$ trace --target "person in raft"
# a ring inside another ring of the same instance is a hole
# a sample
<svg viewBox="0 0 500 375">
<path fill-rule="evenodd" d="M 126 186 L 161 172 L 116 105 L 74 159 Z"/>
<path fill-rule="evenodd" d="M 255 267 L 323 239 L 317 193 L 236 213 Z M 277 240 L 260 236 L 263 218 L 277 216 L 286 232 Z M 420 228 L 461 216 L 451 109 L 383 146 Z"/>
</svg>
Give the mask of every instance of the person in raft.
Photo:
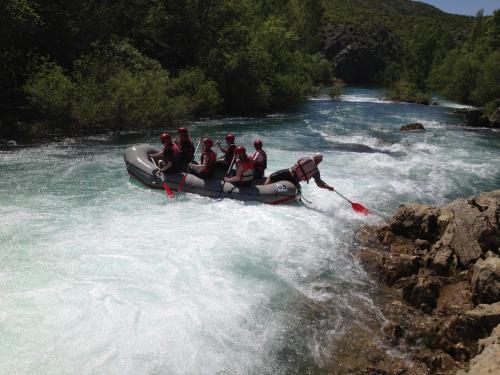
<svg viewBox="0 0 500 375">
<path fill-rule="evenodd" d="M 310 178 L 314 178 L 315 182 L 318 187 L 332 191 L 334 191 L 334 187 L 321 180 L 320 172 L 317 166 L 320 164 L 323 159 L 323 154 L 317 153 L 311 157 L 304 157 L 298 160 L 293 167 L 275 172 L 266 178 L 265 184 L 274 183 L 283 180 L 292 181 L 295 185 L 302 181 L 309 182 Z"/>
<path fill-rule="evenodd" d="M 202 152 L 199 165 L 191 164 L 191 172 L 201 178 L 204 179 L 210 178 L 214 173 L 215 170 L 216 154 L 212 149 L 213 143 L 212 139 L 208 138 L 204 138 L 202 141 Z"/>
<path fill-rule="evenodd" d="M 189 136 L 187 128 L 182 127 L 177 130 L 180 139 L 176 139 L 175 142 L 177 146 L 180 151 L 180 160 L 182 164 L 187 165 L 192 161 L 194 156 L 195 150 L 194 144 Z"/>
<path fill-rule="evenodd" d="M 251 158 L 254 162 L 255 165 L 254 178 L 263 178 L 264 176 L 265 170 L 267 167 L 267 156 L 265 152 L 262 148 L 263 145 L 261 140 L 257 138 L 254 142 L 254 146 L 256 151 L 253 154 Z"/>
<path fill-rule="evenodd" d="M 179 171 L 180 151 L 175 143 L 173 143 L 171 137 L 169 133 L 165 132 L 160 135 L 160 138 L 164 146 L 163 150 L 150 156 L 157 165 L 160 170 L 165 173 Z"/>
<path fill-rule="evenodd" d="M 254 170 L 254 162 L 246 153 L 246 149 L 242 146 L 237 146 L 234 151 L 234 156 L 237 160 L 236 165 L 236 175 L 233 177 L 225 177 L 224 180 L 225 182 L 229 182 L 238 187 L 249 186 L 253 180 Z"/>
<path fill-rule="evenodd" d="M 217 164 L 219 164 L 226 167 L 227 168 L 231 163 L 233 159 L 234 151 L 236 147 L 235 142 L 235 137 L 232 133 L 228 133 L 225 137 L 226 142 L 227 146 L 225 147 L 221 146 L 219 140 L 217 140 L 217 144 L 220 149 L 224 154 L 224 156 L 217 161 Z"/>
</svg>

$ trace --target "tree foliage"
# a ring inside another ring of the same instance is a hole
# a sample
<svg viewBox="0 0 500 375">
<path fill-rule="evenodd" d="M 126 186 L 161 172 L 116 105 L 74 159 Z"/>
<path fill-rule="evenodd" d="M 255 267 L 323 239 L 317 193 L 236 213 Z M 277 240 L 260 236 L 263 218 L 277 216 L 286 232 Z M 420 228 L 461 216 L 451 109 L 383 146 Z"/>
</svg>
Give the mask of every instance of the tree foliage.
<svg viewBox="0 0 500 375">
<path fill-rule="evenodd" d="M 30 107 L 54 127 L 97 130 L 157 126 L 195 117 L 269 111 L 292 105 L 316 90 L 319 84 L 331 84 L 334 75 L 348 82 L 385 84 L 401 94 L 417 96 L 432 89 L 462 101 L 481 105 L 498 99 L 498 66 L 500 42 L 500 15 L 469 17 L 450 15 L 423 3 L 405 0 L 116 0 L 101 1 L 5 0 L 0 3 L 0 107 Z"/>
<path fill-rule="evenodd" d="M 490 104 L 500 98 L 500 53 L 498 48 L 500 44 L 500 10 L 496 10 L 492 17 L 485 18 L 481 11 L 476 16 L 469 36 L 464 43 L 451 51 L 446 58 L 434 67 L 430 74 L 429 85 L 436 90 L 442 92 L 449 97 L 466 103 L 481 106 Z"/>
<path fill-rule="evenodd" d="M 69 128 L 107 129 L 156 126 L 189 118 L 226 113 L 261 112 L 294 104 L 313 89 L 313 85 L 331 81 L 329 63 L 321 55 L 321 31 L 324 9 L 314 0 L 135 0 L 59 2 L 47 0 L 6 0 L 0 7 L 0 70 L 2 104 L 12 106 L 32 106 L 47 121 Z"/>
</svg>

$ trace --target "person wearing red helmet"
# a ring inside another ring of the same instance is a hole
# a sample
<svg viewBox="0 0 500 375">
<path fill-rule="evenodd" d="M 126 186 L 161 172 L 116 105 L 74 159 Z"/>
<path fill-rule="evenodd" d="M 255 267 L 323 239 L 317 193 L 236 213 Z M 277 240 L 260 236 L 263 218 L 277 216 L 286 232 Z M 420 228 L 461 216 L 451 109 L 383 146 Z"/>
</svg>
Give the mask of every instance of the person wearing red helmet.
<svg viewBox="0 0 500 375">
<path fill-rule="evenodd" d="M 199 165 L 191 164 L 191 171 L 200 178 L 205 179 L 212 177 L 215 170 L 216 154 L 212 149 L 213 145 L 212 139 L 208 138 L 203 138 L 202 143 L 202 152 Z"/>
<path fill-rule="evenodd" d="M 171 172 L 179 170 L 179 164 L 180 152 L 176 145 L 172 141 L 172 139 L 169 133 L 165 132 L 159 135 L 164 147 L 162 151 L 150 155 L 151 158 L 157 163 L 159 168 L 164 172 Z"/>
<path fill-rule="evenodd" d="M 284 180 L 289 181 L 297 185 L 304 180 L 308 183 L 311 178 L 314 178 L 315 182 L 318 187 L 332 191 L 334 191 L 334 187 L 321 180 L 320 172 L 317 166 L 320 164 L 323 159 L 323 154 L 317 153 L 310 157 L 304 157 L 298 160 L 293 167 L 277 171 L 268 176 L 265 182 L 265 184 L 273 183 Z"/>
<path fill-rule="evenodd" d="M 220 164 L 226 167 L 230 165 L 233 159 L 234 153 L 235 147 L 236 149 L 235 141 L 235 137 L 232 133 L 228 133 L 225 137 L 226 142 L 227 146 L 225 147 L 221 146 L 220 142 L 217 139 L 217 144 L 222 152 L 224 153 L 224 156 L 218 160 L 218 164 Z"/>
<path fill-rule="evenodd" d="M 251 157 L 255 164 L 255 167 L 254 178 L 260 178 L 264 177 L 265 170 L 267 167 L 267 155 L 265 152 L 262 148 L 263 145 L 261 140 L 257 138 L 254 142 L 255 151 Z"/>
<path fill-rule="evenodd" d="M 224 180 L 225 182 L 229 182 L 238 187 L 246 186 L 250 185 L 253 179 L 254 171 L 254 162 L 246 153 L 246 149 L 242 146 L 237 146 L 234 151 L 234 155 L 237 160 L 236 165 L 236 175 L 233 177 L 225 177 Z"/>
<path fill-rule="evenodd" d="M 180 160 L 182 164 L 188 165 L 193 159 L 195 151 L 195 147 L 190 137 L 189 136 L 188 131 L 185 127 L 180 127 L 177 131 L 179 135 L 179 139 L 176 139 L 175 142 L 180 151 Z"/>
</svg>

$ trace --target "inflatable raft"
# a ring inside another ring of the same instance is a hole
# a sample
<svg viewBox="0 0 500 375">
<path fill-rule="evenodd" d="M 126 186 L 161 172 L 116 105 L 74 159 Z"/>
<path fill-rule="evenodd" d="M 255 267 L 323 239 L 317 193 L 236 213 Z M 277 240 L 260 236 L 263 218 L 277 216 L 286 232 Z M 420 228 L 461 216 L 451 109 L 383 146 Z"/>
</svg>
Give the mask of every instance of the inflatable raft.
<svg viewBox="0 0 500 375">
<path fill-rule="evenodd" d="M 212 178 L 205 180 L 191 174 L 187 175 L 182 191 L 215 198 L 227 198 L 245 201 L 257 201 L 270 204 L 280 204 L 293 202 L 300 198 L 300 187 L 288 181 L 280 181 L 274 184 L 264 185 L 264 179 L 255 180 L 252 185 L 245 187 L 237 187 L 230 183 L 223 183 L 223 179 L 226 171 L 218 169 Z M 159 176 L 156 175 L 156 167 L 151 160 L 149 154 L 161 151 L 156 148 L 147 144 L 143 144 L 127 148 L 124 153 L 124 159 L 128 173 L 134 178 L 150 188 L 159 189 L 163 189 L 162 182 Z M 176 190 L 184 175 L 183 172 L 164 173 L 166 182 L 172 190 Z"/>
</svg>

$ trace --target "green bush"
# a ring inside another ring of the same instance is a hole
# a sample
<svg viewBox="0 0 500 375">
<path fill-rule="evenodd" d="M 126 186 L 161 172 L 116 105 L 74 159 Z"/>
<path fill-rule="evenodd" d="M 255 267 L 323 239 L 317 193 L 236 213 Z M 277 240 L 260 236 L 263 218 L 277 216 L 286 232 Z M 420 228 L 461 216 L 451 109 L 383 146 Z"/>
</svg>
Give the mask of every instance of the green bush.
<svg viewBox="0 0 500 375">
<path fill-rule="evenodd" d="M 38 62 L 34 68 L 32 74 L 23 87 L 25 93 L 31 105 L 39 111 L 52 125 L 69 126 L 72 101 L 75 87 L 69 78 L 64 73 L 63 69 L 55 63 L 43 59 Z"/>
<path fill-rule="evenodd" d="M 218 111 L 222 101 L 219 94 L 216 83 L 211 80 L 207 80 L 205 74 L 198 68 L 191 69 L 182 71 L 176 78 L 172 79 L 169 89 L 169 94 L 173 97 L 180 97 L 185 98 L 186 112 L 191 116 L 198 117 L 211 116 L 215 115 Z"/>
<path fill-rule="evenodd" d="M 388 90 L 388 96 L 391 100 L 422 104 L 428 104 L 430 100 L 430 95 L 425 93 L 421 92 L 414 83 L 404 79 L 402 79 L 393 86 Z"/>
<path fill-rule="evenodd" d="M 481 105 L 492 101 L 496 99 L 500 99 L 500 51 L 494 51 L 480 67 L 476 85 L 472 93 L 472 101 L 477 105 Z"/>
<path fill-rule="evenodd" d="M 315 54 L 308 57 L 306 62 L 309 74 L 314 85 L 315 84 L 323 84 L 327 85 L 331 84 L 333 77 L 332 70 L 332 66 L 330 62 L 320 53 Z"/>
<path fill-rule="evenodd" d="M 168 74 L 157 61 L 144 56 L 136 49 L 126 42 L 113 42 L 104 46 L 96 45 L 93 51 L 77 60 L 74 65 L 73 78 L 75 82 L 76 92 L 72 115 L 79 125 L 86 127 L 92 127 L 105 129 L 144 128 L 163 125 L 175 121 L 172 99 L 168 95 L 168 89 L 170 82 Z"/>
<path fill-rule="evenodd" d="M 330 89 L 329 94 L 330 97 L 335 100 L 336 99 L 340 98 L 340 97 L 342 94 L 345 86 L 343 82 L 336 81 L 332 86 Z"/>
<path fill-rule="evenodd" d="M 81 129 L 104 130 L 142 128 L 165 125 L 186 117 L 188 113 L 186 100 L 175 100 L 169 96 L 169 90 L 172 84 L 168 74 L 157 61 L 146 57 L 126 42 L 112 43 L 105 45 L 95 45 L 93 51 L 77 60 L 71 76 L 66 76 L 60 66 L 45 62 L 41 64 L 25 85 L 25 90 L 33 106 L 38 109 L 48 122 L 57 126 L 63 123 L 76 126 Z M 213 86 L 203 87 L 201 93 L 213 101 Z M 178 105 L 182 106 L 179 110 Z"/>
</svg>

